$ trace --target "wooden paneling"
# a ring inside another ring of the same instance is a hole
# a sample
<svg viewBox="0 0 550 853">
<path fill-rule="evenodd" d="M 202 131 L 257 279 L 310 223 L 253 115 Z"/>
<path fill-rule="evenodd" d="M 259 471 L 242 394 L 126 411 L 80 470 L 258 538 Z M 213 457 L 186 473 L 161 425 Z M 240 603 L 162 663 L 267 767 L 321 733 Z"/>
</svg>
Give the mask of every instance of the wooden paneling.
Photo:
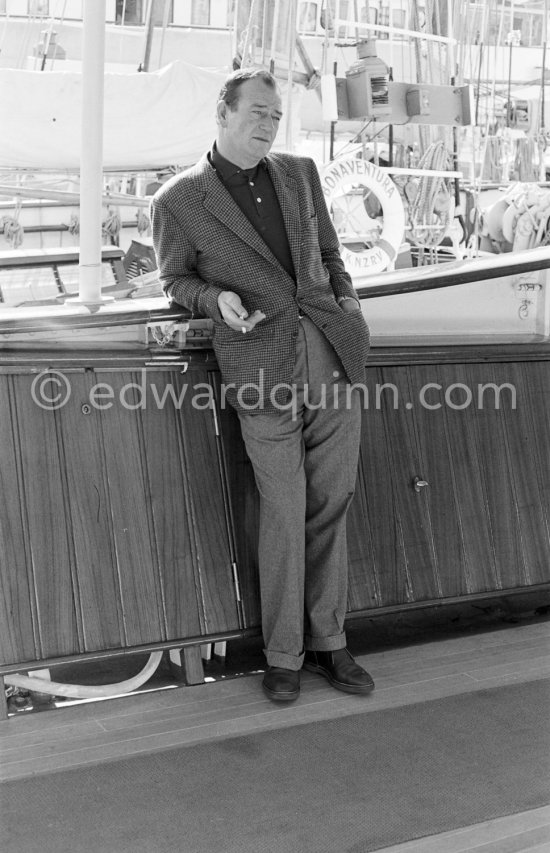
<svg viewBox="0 0 550 853">
<path fill-rule="evenodd" d="M 540 396 L 534 391 L 537 386 L 533 386 L 533 371 L 520 364 L 506 365 L 506 377 L 516 390 L 517 404 L 515 410 L 506 405 L 503 410 L 506 433 L 506 456 L 509 468 L 510 488 L 514 502 L 514 517 L 509 521 L 517 525 L 522 557 L 522 571 L 526 584 L 533 584 L 548 577 L 549 565 L 548 541 L 550 541 L 547 509 L 544 496 L 544 486 L 548 487 L 550 444 L 547 433 L 545 442 L 541 440 L 540 430 L 545 417 L 550 389 L 550 376 L 546 376 L 546 390 L 540 389 Z"/>
<path fill-rule="evenodd" d="M 222 405 L 220 397 L 220 375 L 213 372 L 210 377 L 215 394 L 218 421 L 220 428 L 219 458 L 226 486 L 226 505 L 234 552 L 234 557 L 240 590 L 243 627 L 257 626 L 261 623 L 260 607 L 257 552 L 259 517 L 259 503 L 252 466 L 246 452 L 241 436 L 240 424 L 237 415 L 229 404 Z"/>
<path fill-rule="evenodd" d="M 464 366 L 451 364 L 439 367 L 431 366 L 414 366 L 416 401 L 424 387 L 424 405 L 417 403 L 415 412 L 418 428 L 418 438 L 425 462 L 425 477 L 429 484 L 424 491 L 425 499 L 429 501 L 435 564 L 442 596 L 447 597 L 495 588 L 496 574 L 491 532 L 486 523 L 487 511 L 487 499 L 483 476 L 482 463 L 484 450 L 479 443 L 476 426 L 476 418 L 469 409 L 458 409 L 453 406 L 462 404 L 462 397 L 449 395 L 450 405 L 445 401 L 445 396 L 456 383 L 463 385 L 466 381 Z M 438 384 L 440 390 L 427 387 L 430 383 Z"/>
<path fill-rule="evenodd" d="M 2 500 L 0 577 L 5 618 L 0 629 L 2 664 L 55 658 L 99 650 L 123 648 L 238 629 L 241 625 L 235 591 L 229 534 L 213 409 L 195 406 L 191 387 L 209 378 L 205 369 L 187 377 L 172 369 L 146 369 L 145 365 L 95 371 L 92 364 L 86 369 L 63 369 L 71 393 L 66 403 L 58 408 L 38 406 L 32 394 L 34 375 L 27 373 L 0 376 L 0 402 L 6 403 L 0 433 L 2 460 Z M 101 382 L 108 391 L 96 406 L 90 404 L 92 388 Z M 190 395 L 181 395 L 186 384 Z"/>
<path fill-rule="evenodd" d="M 376 397 L 376 389 L 382 382 L 381 369 L 368 370 L 366 383 L 367 393 L 363 398 L 362 434 L 359 469 L 355 496 L 348 514 L 349 589 L 348 594 L 348 606 L 350 610 L 358 610 L 378 606 L 384 602 L 396 603 L 407 599 L 407 575 L 399 520 L 395 508 L 395 490 L 388 486 L 391 466 L 383 413 Z"/>
<path fill-rule="evenodd" d="M 440 591 L 435 564 L 434 546 L 430 517 L 430 507 L 425 488 L 417 493 L 414 487 L 415 478 L 427 479 L 426 462 L 421 453 L 414 402 L 417 389 L 414 375 L 409 367 L 383 368 L 382 375 L 383 384 L 392 387 L 389 397 L 385 391 L 383 407 L 389 455 L 392 487 L 394 491 L 395 508 L 399 521 L 408 583 L 407 600 L 413 601 L 440 597 Z M 397 399 L 393 394 L 397 388 Z"/>
<path fill-rule="evenodd" d="M 37 618 L 39 657 L 44 658 L 67 654 L 81 648 L 81 627 L 78 623 L 78 610 L 75 606 L 76 592 L 73 581 L 74 554 L 70 530 L 66 522 L 68 512 L 60 463 L 55 411 L 38 405 L 33 398 L 33 377 L 22 374 L 14 378 L 14 391 L 13 400 L 18 428 L 18 453 L 20 485 L 28 551 L 28 569 L 31 573 Z M 46 396 L 55 396 L 56 391 L 53 387 Z"/>
<path fill-rule="evenodd" d="M 30 570 L 30 554 L 27 549 L 26 523 L 24 513 L 25 504 L 21 489 L 21 481 L 18 470 L 20 455 L 18 438 L 19 428 L 13 403 L 14 380 L 12 376 L 1 375 L 0 380 L 0 406 L 2 414 L 0 418 L 0 634 L 0 649 L 3 660 L 17 660 L 20 655 L 25 659 L 34 659 L 39 651 L 37 631 L 37 617 L 32 588 L 32 574 Z"/>
<path fill-rule="evenodd" d="M 147 355 L 73 356 L 64 370 L 72 388 L 69 401 L 58 409 L 38 405 L 31 392 L 41 362 L 25 352 L 23 367 L 11 362 L 0 374 L 0 400 L 4 414 L 0 424 L 0 591 L 1 664 L 13 664 L 178 640 L 260 625 L 257 567 L 258 497 L 236 414 L 229 408 L 215 410 L 206 404 L 208 387 L 219 391 L 219 377 L 209 355 L 193 352 L 190 369 L 146 365 Z M 350 612 L 522 588 L 550 581 L 550 362 L 530 351 L 524 362 L 515 347 L 499 355 L 492 349 L 376 353 L 369 365 L 357 489 L 348 518 Z M 482 407 L 476 403 L 477 385 L 510 383 L 516 390 L 517 407 L 503 390 L 497 409 L 488 394 Z M 91 388 L 102 381 L 111 389 L 110 407 L 89 406 Z M 425 397 L 432 408 L 422 404 L 420 392 L 430 383 L 438 383 Z M 461 407 L 466 388 L 473 392 L 472 404 Z M 430 483 L 417 493 L 414 477 Z M 444 392 L 454 386 L 451 406 Z"/>
<path fill-rule="evenodd" d="M 350 610 L 368 608 L 380 589 L 379 605 L 441 599 L 496 590 L 525 587 L 550 580 L 549 490 L 550 466 L 550 440 L 547 432 L 550 366 L 548 362 L 522 364 L 504 361 L 499 363 L 433 364 L 368 368 L 370 403 L 364 414 L 361 462 L 356 495 L 349 514 L 350 562 Z M 380 406 L 373 405 L 373 382 L 389 386 L 379 396 Z M 429 483 L 416 494 L 412 482 L 417 475 Z"/>
<path fill-rule="evenodd" d="M 138 371 L 120 371 L 106 373 L 96 372 L 96 381 L 110 385 L 114 393 L 114 402 L 111 408 L 100 413 L 106 475 L 108 484 L 112 531 L 115 548 L 121 596 L 124 630 L 128 645 L 137 645 L 153 638 L 166 639 L 158 564 L 155 551 L 149 501 L 148 484 L 144 467 L 145 445 L 141 428 L 142 376 Z"/>
<path fill-rule="evenodd" d="M 532 445 L 530 449 L 535 462 L 540 501 L 544 519 L 544 528 L 550 542 L 550 442 L 549 438 L 550 424 L 550 365 L 546 362 L 540 362 L 529 366 L 523 365 L 524 372 L 528 374 L 529 380 L 526 384 L 527 392 L 527 405 L 532 414 Z M 548 578 L 550 557 L 546 552 L 542 563 L 537 570 L 531 568 L 530 575 L 533 583 L 542 582 Z"/>
<path fill-rule="evenodd" d="M 471 465 L 471 447 L 462 425 L 454 423 L 452 417 L 449 423 L 447 408 L 425 409 L 419 396 L 422 388 L 426 388 L 426 399 L 429 405 L 436 405 L 432 395 L 428 397 L 426 385 L 439 379 L 439 371 L 432 366 L 415 368 L 415 406 L 414 415 L 417 425 L 417 435 L 423 467 L 423 475 L 428 484 L 418 496 L 427 501 L 433 547 L 434 570 L 438 578 L 438 585 L 442 596 L 456 596 L 468 593 L 468 580 L 479 558 L 485 564 L 489 546 L 480 554 L 477 538 L 472 543 L 471 534 L 471 514 L 475 511 L 476 495 L 479 509 L 481 487 L 475 469 L 473 479 L 462 486 L 462 472 Z M 466 505 L 461 497 L 461 489 L 466 491 Z"/>
<path fill-rule="evenodd" d="M 191 510 L 190 521 L 193 526 L 195 551 L 200 583 L 200 598 L 203 608 L 203 634 L 240 628 L 234 580 L 227 518 L 224 500 L 224 488 L 219 460 L 219 448 L 213 408 L 203 409 L 206 391 L 209 387 L 208 374 L 202 371 L 193 378 L 189 378 L 190 393 L 195 402 L 186 407 L 184 417 L 180 420 L 185 481 L 189 489 Z"/>
<path fill-rule="evenodd" d="M 77 577 L 76 595 L 82 627 L 82 652 L 112 647 L 124 647 L 128 643 L 122 616 L 122 604 L 116 558 L 116 550 L 111 520 L 112 515 L 101 425 L 102 413 L 88 405 L 90 391 L 97 379 L 92 372 L 78 374 L 66 372 L 72 388 L 71 398 L 57 416 L 60 451 L 59 464 L 65 480 L 66 525 L 71 534 L 74 551 L 74 570 Z"/>
<path fill-rule="evenodd" d="M 193 534 L 194 527 L 191 513 L 189 492 L 193 483 L 187 483 L 188 473 L 184 464 L 181 424 L 186 415 L 175 405 L 170 405 L 169 399 L 162 407 L 150 400 L 150 404 L 140 412 L 144 437 L 146 474 L 160 584 L 162 593 L 167 639 L 198 635 L 204 632 L 203 604 L 200 595 L 200 580 L 199 571 L 194 555 L 196 547 Z M 167 388 L 172 387 L 177 401 L 180 397 L 180 377 L 177 371 L 159 371 L 151 369 L 147 371 L 148 383 L 159 389 L 159 399 L 163 400 Z"/>
</svg>

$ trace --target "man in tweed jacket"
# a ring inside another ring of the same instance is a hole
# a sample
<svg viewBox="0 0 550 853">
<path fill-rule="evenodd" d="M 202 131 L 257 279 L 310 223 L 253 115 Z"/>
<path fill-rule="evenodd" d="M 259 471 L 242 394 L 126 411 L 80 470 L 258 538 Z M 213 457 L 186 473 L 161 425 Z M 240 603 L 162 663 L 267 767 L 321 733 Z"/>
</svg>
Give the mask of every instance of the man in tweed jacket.
<svg viewBox="0 0 550 853">
<path fill-rule="evenodd" d="M 347 649 L 343 626 L 347 603 L 346 514 L 355 486 L 360 437 L 361 401 L 355 383 L 362 383 L 369 344 L 368 331 L 349 276 L 345 271 L 315 165 L 310 158 L 270 152 L 281 116 L 281 99 L 275 78 L 263 70 L 234 71 L 223 87 L 217 107 L 218 134 L 212 150 L 193 167 L 169 180 L 154 196 L 151 207 L 154 243 L 163 287 L 173 301 L 214 320 L 213 345 L 222 375 L 224 396 L 236 409 L 260 494 L 259 564 L 263 636 L 268 667 L 263 680 L 264 692 L 275 701 L 290 701 L 299 695 L 301 666 L 325 676 L 336 689 L 361 694 L 373 689 L 372 679 L 353 659 Z"/>
</svg>

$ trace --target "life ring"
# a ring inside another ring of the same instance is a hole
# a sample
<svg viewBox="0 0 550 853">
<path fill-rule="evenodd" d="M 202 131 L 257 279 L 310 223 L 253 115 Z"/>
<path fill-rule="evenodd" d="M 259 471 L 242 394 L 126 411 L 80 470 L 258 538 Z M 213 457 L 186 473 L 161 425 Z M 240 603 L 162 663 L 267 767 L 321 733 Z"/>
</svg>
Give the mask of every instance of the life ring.
<svg viewBox="0 0 550 853">
<path fill-rule="evenodd" d="M 398 189 L 387 173 L 369 161 L 356 158 L 334 160 L 321 171 L 322 188 L 329 208 L 335 198 L 345 193 L 344 187 L 351 185 L 360 185 L 369 189 L 374 193 L 382 206 L 383 218 L 383 228 L 380 238 L 374 246 L 361 252 L 354 252 L 341 245 L 341 254 L 347 269 L 352 277 L 381 272 L 392 267 L 403 239 L 405 224 L 405 212 Z"/>
</svg>

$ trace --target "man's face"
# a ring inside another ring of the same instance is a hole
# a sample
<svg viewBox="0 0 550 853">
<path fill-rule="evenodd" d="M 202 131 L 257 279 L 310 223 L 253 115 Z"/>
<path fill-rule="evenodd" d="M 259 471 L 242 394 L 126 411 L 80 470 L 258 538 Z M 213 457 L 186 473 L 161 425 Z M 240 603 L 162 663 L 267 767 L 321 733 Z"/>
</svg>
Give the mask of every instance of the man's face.
<svg viewBox="0 0 550 853">
<path fill-rule="evenodd" d="M 217 108 L 219 127 L 217 145 L 221 155 L 241 168 L 252 168 L 269 152 L 276 136 L 282 113 L 282 105 L 279 93 L 259 78 L 246 80 L 238 89 L 239 99 L 232 110 L 223 102 L 219 102 Z"/>
</svg>

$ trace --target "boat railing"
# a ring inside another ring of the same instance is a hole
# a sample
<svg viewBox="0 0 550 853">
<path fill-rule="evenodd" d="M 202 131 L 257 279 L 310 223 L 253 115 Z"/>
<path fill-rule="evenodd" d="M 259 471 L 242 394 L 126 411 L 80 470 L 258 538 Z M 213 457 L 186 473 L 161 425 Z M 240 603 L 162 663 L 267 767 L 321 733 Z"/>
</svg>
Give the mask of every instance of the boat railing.
<svg viewBox="0 0 550 853">
<path fill-rule="evenodd" d="M 452 287 L 503 277 L 520 276 L 550 268 L 550 245 L 519 252 L 449 262 L 439 265 L 402 269 L 373 275 L 365 279 L 365 284 L 356 285 L 356 291 L 360 300 Z M 61 306 L 30 306 L 22 308 L 0 308 L 0 335 L 5 346 L 10 336 L 23 333 L 36 333 L 56 328 L 79 329 L 191 320 L 191 313 L 181 306 L 169 305 L 164 297 L 123 299 L 106 303 L 91 311 L 84 305 L 77 302 L 67 303 Z"/>
<path fill-rule="evenodd" d="M 396 270 L 365 277 L 364 283 L 356 284 L 356 290 L 360 300 L 383 296 L 390 296 L 448 287 L 452 287 L 479 281 L 525 274 L 550 268 L 550 245 L 522 251 L 447 262 L 442 264 Z"/>
</svg>

